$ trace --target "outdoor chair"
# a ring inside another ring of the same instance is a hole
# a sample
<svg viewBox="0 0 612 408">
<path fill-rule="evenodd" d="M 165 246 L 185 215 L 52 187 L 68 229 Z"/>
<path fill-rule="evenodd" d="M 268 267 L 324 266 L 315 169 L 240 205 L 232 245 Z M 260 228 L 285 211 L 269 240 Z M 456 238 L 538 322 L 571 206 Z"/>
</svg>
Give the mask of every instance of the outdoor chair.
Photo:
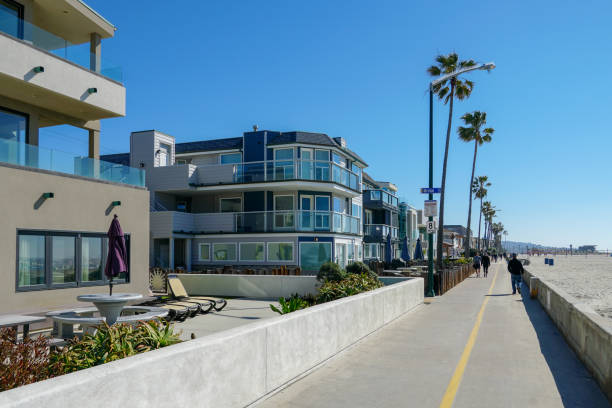
<svg viewBox="0 0 612 408">
<path fill-rule="evenodd" d="M 212 302 L 212 306 L 215 311 L 221 311 L 227 304 L 227 300 L 217 298 L 213 299 L 209 297 L 201 296 L 189 296 L 186 291 L 180 279 L 175 275 L 168 275 L 168 285 L 170 289 L 170 292 L 177 300 L 187 302 L 194 302 L 202 304 Z"/>
<path fill-rule="evenodd" d="M 192 308 L 175 304 L 169 304 L 159 300 L 147 302 L 146 301 L 145 305 L 159 307 L 168 310 L 168 320 L 184 321 L 188 317 L 192 315 L 194 309 L 195 309 L 197 314 L 198 308 Z"/>
</svg>

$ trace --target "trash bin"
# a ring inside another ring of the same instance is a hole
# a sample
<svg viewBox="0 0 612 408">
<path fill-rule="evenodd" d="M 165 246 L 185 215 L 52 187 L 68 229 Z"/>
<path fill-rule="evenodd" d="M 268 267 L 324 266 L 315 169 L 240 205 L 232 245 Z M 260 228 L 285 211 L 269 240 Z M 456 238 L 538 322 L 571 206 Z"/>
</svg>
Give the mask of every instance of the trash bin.
<svg viewBox="0 0 612 408">
<path fill-rule="evenodd" d="M 544 259 L 545 263 L 545 264 L 549 264 L 549 259 L 547 258 Z"/>
<path fill-rule="evenodd" d="M 553 266 L 554 264 L 554 260 L 552 257 L 548 262 L 549 266 Z"/>
</svg>

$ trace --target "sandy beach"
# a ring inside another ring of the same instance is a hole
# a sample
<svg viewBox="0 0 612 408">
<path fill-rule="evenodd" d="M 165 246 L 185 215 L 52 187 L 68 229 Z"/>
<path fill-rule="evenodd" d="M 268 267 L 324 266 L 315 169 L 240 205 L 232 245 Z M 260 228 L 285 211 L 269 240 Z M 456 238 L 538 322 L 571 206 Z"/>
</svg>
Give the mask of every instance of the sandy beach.
<svg viewBox="0 0 612 408">
<path fill-rule="evenodd" d="M 603 255 L 553 256 L 554 266 L 549 266 L 544 263 L 545 256 L 529 256 L 530 264 L 527 269 L 543 279 L 547 280 L 576 298 L 588 304 L 599 314 L 612 320 L 612 257 Z"/>
</svg>

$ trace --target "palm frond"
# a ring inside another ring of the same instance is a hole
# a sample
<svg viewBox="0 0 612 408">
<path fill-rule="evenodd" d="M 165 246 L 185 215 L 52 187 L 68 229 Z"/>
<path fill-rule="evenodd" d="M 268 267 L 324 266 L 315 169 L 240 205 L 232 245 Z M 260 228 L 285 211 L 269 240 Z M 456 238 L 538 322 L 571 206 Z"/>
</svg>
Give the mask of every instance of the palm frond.
<svg viewBox="0 0 612 408">
<path fill-rule="evenodd" d="M 427 70 L 428 73 L 432 76 L 437 76 L 441 75 L 441 71 L 439 67 L 431 65 Z"/>
</svg>

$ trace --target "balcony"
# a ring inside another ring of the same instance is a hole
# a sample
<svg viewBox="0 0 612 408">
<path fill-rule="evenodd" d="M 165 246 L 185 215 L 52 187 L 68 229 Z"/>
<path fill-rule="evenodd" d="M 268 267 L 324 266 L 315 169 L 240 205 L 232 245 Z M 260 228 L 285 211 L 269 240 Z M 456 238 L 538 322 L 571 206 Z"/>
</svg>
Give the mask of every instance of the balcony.
<svg viewBox="0 0 612 408">
<path fill-rule="evenodd" d="M 389 208 L 397 210 L 399 205 L 399 201 L 396 196 L 384 190 L 366 190 L 364 193 L 364 207 L 369 208 L 373 207 L 378 208 Z"/>
<path fill-rule="evenodd" d="M 174 211 L 159 211 L 151 213 L 151 232 L 155 238 L 169 237 L 173 234 L 189 234 L 198 235 L 236 233 L 274 233 L 285 232 L 289 233 L 306 232 L 318 233 L 327 232 L 356 235 L 361 234 L 360 223 L 360 218 L 330 211 L 307 211 L 296 210 L 292 211 L 239 212 L 233 213 L 186 213 Z"/>
<path fill-rule="evenodd" d="M 395 227 L 383 224 L 365 224 L 364 227 L 364 237 L 368 237 L 375 240 L 379 240 L 384 241 L 390 233 L 392 239 L 399 239 L 399 229 Z"/>
<path fill-rule="evenodd" d="M 328 182 L 337 184 L 357 192 L 361 192 L 361 180 L 359 175 L 332 162 L 326 161 L 298 160 L 290 161 L 269 161 L 211 165 L 202 165 L 197 167 L 197 182 L 191 182 L 190 187 L 205 187 L 223 185 L 250 183 L 260 183 L 290 181 L 297 181 Z"/>
<path fill-rule="evenodd" d="M 0 84 L 2 95 L 26 103 L 86 121 L 125 115 L 125 89 L 121 83 L 123 79 L 122 68 L 91 53 L 89 43 L 73 44 L 66 40 L 24 20 L 16 19 L 14 24 L 0 24 L 0 45 L 5 57 L 0 59 Z"/>
<path fill-rule="evenodd" d="M 57 172 L 77 176 L 90 178 L 109 182 L 125 184 L 144 188 L 145 181 L 144 170 L 72 154 L 17 142 L 0 138 L 0 163 L 1 163 Z"/>
</svg>

